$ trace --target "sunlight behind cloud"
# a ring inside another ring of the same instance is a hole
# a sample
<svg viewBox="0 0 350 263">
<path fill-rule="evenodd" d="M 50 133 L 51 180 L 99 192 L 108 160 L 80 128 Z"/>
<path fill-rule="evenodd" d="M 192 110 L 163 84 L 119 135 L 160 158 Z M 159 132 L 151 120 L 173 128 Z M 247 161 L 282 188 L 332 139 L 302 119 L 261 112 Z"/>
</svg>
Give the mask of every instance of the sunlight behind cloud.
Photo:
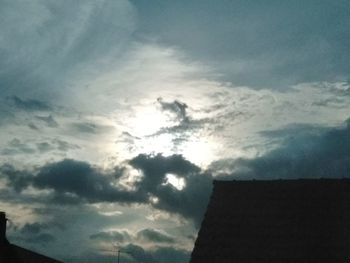
<svg viewBox="0 0 350 263">
<path fill-rule="evenodd" d="M 170 124 L 170 121 L 168 117 L 154 107 L 150 106 L 146 107 L 135 107 L 135 116 L 129 120 L 129 124 L 130 134 L 137 137 L 149 136 L 155 133 L 162 128 Z"/>
<path fill-rule="evenodd" d="M 184 189 L 186 185 L 185 179 L 174 174 L 168 173 L 165 178 L 165 183 L 163 184 L 169 184 L 176 188 L 176 189 L 180 191 Z"/>
<path fill-rule="evenodd" d="M 145 138 L 140 140 L 140 144 L 139 146 L 141 150 L 141 152 L 151 154 L 155 154 L 160 153 L 164 156 L 169 156 L 175 153 L 176 153 L 173 148 L 173 144 L 172 139 L 173 139 L 173 135 L 169 134 L 163 134 L 161 135 L 153 136 Z"/>
<path fill-rule="evenodd" d="M 181 152 L 185 158 L 196 164 L 200 166 L 205 167 L 211 163 L 212 161 L 216 159 L 216 155 L 215 144 L 204 137 L 204 138 L 199 139 L 193 138 L 184 144 L 182 149 Z"/>
</svg>

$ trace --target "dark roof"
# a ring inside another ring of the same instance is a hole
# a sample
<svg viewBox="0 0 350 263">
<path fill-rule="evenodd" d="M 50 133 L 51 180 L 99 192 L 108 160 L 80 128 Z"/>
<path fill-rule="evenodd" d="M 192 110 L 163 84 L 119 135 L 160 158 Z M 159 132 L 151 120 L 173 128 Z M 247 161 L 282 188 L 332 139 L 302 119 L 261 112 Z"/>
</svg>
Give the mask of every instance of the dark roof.
<svg viewBox="0 0 350 263">
<path fill-rule="evenodd" d="M 8 219 L 6 217 L 6 213 L 0 210 L 0 263 L 58 263 L 61 262 L 53 259 L 37 253 L 15 245 L 9 242 L 6 237 L 6 227 Z"/>
<path fill-rule="evenodd" d="M 263 181 L 214 181 L 214 189 L 191 256 L 191 263 L 219 262 L 248 263 L 313 263 L 324 262 L 329 263 L 350 262 L 350 179 L 320 179 L 318 180 L 285 180 Z"/>
<path fill-rule="evenodd" d="M 0 262 L 3 263 L 60 263 L 61 261 L 56 260 L 37 253 L 18 246 L 5 242 L 7 243 L 0 244 Z"/>
</svg>

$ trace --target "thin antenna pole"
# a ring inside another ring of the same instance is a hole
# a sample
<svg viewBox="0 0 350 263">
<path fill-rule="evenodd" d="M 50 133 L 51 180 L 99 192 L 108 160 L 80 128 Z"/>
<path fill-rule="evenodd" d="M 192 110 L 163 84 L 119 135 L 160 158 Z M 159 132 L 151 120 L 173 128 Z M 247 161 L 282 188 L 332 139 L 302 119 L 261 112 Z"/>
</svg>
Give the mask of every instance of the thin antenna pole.
<svg viewBox="0 0 350 263">
<path fill-rule="evenodd" d="M 100 249 L 101 251 L 114 252 L 113 254 L 113 256 L 115 252 L 116 253 L 117 263 L 120 263 L 120 255 L 121 253 L 125 253 L 131 255 L 132 255 L 132 252 L 128 251 L 124 251 L 119 248 L 118 246 L 114 246 L 115 248 L 115 250 L 112 250 Z"/>
</svg>

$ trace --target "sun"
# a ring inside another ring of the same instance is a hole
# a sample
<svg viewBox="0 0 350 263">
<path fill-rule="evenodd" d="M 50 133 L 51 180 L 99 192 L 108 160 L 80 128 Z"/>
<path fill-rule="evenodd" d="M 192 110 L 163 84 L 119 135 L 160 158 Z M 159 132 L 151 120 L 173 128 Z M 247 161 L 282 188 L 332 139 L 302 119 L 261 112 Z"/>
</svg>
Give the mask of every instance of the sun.
<svg viewBox="0 0 350 263">
<path fill-rule="evenodd" d="M 124 156 L 132 157 L 138 154 L 157 154 L 159 153 L 165 156 L 169 156 L 175 153 L 174 148 L 174 143 L 175 135 L 171 133 L 166 132 L 167 127 L 173 126 L 174 122 L 167 115 L 163 113 L 153 105 L 134 107 L 132 116 L 128 120 L 127 122 L 122 125 L 121 129 L 125 131 L 130 136 L 126 141 L 117 142 L 118 146 L 118 151 L 122 151 Z"/>
<path fill-rule="evenodd" d="M 191 138 L 186 142 L 183 145 L 181 150 L 181 154 L 188 160 L 201 167 L 207 167 L 216 157 L 215 155 L 217 146 L 215 142 L 208 137 L 204 138 Z"/>
<path fill-rule="evenodd" d="M 163 128 L 171 124 L 171 122 L 168 117 L 154 107 L 141 107 L 135 109 L 135 113 L 133 117 L 129 121 L 129 125 L 130 133 L 137 137 L 148 137 L 153 135 L 159 131 Z"/>
<path fill-rule="evenodd" d="M 205 136 L 201 131 L 200 137 L 196 130 L 186 129 L 174 131 L 172 128 L 176 127 L 181 123 L 162 111 L 153 104 L 153 105 L 134 107 L 133 115 L 129 118 L 128 122 L 125 126 L 127 129 L 127 133 L 131 135 L 124 148 L 125 154 L 131 158 L 138 154 L 161 154 L 164 156 L 169 156 L 175 154 L 179 154 L 184 156 L 188 160 L 199 166 L 204 167 L 210 164 L 213 159 L 216 146 L 214 142 L 209 136 Z"/>
</svg>

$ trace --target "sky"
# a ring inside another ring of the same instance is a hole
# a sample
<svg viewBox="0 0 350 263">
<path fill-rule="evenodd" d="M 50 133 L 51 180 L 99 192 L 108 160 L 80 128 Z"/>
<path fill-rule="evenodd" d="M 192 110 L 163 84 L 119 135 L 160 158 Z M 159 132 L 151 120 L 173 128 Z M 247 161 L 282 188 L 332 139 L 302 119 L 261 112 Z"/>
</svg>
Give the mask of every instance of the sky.
<svg viewBox="0 0 350 263">
<path fill-rule="evenodd" d="M 117 248 L 121 250 L 121 262 L 132 263 L 188 262 L 212 189 L 212 180 L 230 180 L 320 178 L 347 178 L 350 166 L 350 3 L 344 0 L 296 1 L 208 0 L 175 1 L 165 0 L 60 0 L 0 0 L 0 210 L 6 212 L 9 219 L 7 235 L 11 242 L 66 262 L 114 262 Z"/>
</svg>

